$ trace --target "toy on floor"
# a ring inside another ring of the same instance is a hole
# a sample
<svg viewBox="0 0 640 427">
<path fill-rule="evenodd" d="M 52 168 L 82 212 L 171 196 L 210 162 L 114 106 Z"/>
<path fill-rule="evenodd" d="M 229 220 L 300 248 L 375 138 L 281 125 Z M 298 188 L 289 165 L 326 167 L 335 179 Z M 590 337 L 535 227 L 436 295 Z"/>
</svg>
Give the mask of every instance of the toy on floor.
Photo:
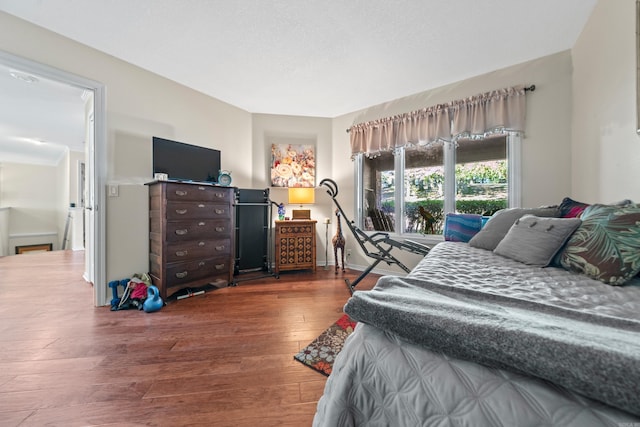
<svg viewBox="0 0 640 427">
<path fill-rule="evenodd" d="M 148 298 L 148 290 L 151 286 L 151 279 L 149 275 L 145 273 L 143 274 L 135 274 L 130 278 L 110 282 L 108 286 L 112 289 L 111 311 L 134 309 L 143 310 L 143 304 Z M 122 295 L 118 297 L 118 286 L 122 286 L 123 290 Z M 160 308 L 164 304 L 160 298 L 161 303 Z M 155 305 L 150 303 L 153 308 Z"/>
<path fill-rule="evenodd" d="M 113 311 L 117 310 L 118 307 L 121 300 L 121 299 L 118 295 L 118 289 L 117 289 L 120 283 L 117 279 L 113 281 L 109 282 L 108 287 L 111 288 L 112 292 L 112 298 L 110 302 L 111 310 Z"/>
<path fill-rule="evenodd" d="M 163 301 L 159 295 L 159 291 L 157 287 L 150 285 L 147 290 L 147 296 L 143 304 L 143 310 L 148 313 L 160 310 L 163 306 Z"/>
<path fill-rule="evenodd" d="M 179 300 L 192 297 L 199 295 L 205 294 L 205 291 L 203 290 L 193 292 L 189 289 L 186 294 L 180 295 L 175 298 L 178 300 Z"/>
</svg>

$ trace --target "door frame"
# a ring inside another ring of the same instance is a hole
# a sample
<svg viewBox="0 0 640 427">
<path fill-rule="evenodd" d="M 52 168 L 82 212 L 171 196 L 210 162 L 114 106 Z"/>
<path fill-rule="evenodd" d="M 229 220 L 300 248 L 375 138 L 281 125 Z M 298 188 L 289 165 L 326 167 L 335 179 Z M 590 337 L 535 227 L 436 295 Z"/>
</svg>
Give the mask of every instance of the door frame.
<svg viewBox="0 0 640 427">
<path fill-rule="evenodd" d="M 88 189 L 89 195 L 88 200 L 85 201 L 87 210 L 94 215 L 93 227 L 86 231 L 88 245 L 84 248 L 91 253 L 87 258 L 87 262 L 92 264 L 91 268 L 85 264 L 85 270 L 93 272 L 90 277 L 84 278 L 93 284 L 94 302 L 95 306 L 107 305 L 106 273 L 106 225 L 105 217 L 106 211 L 105 198 L 106 164 L 106 88 L 104 84 L 36 61 L 5 52 L 0 50 L 0 62 L 24 72 L 71 85 L 93 92 L 94 112 L 94 136 L 93 141 L 87 141 L 87 149 L 92 150 L 95 163 L 93 168 L 88 165 L 93 177 L 92 182 Z"/>
</svg>

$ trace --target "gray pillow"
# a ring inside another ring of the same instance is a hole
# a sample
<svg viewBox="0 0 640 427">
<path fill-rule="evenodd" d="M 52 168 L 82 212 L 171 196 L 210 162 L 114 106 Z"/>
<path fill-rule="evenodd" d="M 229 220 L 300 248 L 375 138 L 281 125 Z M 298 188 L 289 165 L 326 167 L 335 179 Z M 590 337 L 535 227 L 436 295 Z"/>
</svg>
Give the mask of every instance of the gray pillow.
<svg viewBox="0 0 640 427">
<path fill-rule="evenodd" d="M 526 215 L 516 220 L 505 237 L 495 248 L 494 253 L 529 265 L 543 267 L 549 265 L 557 252 L 563 247 L 565 243 L 582 222 L 580 218 L 554 218 Z"/>
<path fill-rule="evenodd" d="M 555 207 L 544 207 L 542 208 L 510 208 L 497 211 L 489 220 L 482 229 L 469 241 L 469 245 L 473 247 L 480 248 L 493 251 L 501 240 L 505 237 L 511 227 L 517 219 L 527 214 L 543 217 L 559 217 L 559 210 Z"/>
</svg>

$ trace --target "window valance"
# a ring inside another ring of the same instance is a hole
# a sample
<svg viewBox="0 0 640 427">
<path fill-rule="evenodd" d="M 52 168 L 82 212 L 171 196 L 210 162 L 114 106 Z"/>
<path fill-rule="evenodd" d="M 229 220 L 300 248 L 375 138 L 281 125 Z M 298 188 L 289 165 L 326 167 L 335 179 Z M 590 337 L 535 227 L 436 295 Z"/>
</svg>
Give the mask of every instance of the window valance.
<svg viewBox="0 0 640 427">
<path fill-rule="evenodd" d="M 454 140 L 463 137 L 475 137 L 497 132 L 510 131 L 523 132 L 525 125 L 525 87 L 522 85 L 484 93 L 467 98 L 390 117 L 357 124 L 349 128 L 352 156 L 361 153 L 373 158 L 383 152 L 406 146 L 428 146 L 440 141 Z"/>
</svg>

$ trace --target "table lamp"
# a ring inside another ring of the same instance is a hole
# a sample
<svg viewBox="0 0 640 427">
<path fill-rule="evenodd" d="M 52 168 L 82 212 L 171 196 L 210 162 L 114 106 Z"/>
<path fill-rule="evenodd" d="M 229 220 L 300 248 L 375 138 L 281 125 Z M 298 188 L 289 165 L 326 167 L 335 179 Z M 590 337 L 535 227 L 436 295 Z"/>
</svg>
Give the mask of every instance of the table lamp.
<svg viewBox="0 0 640 427">
<path fill-rule="evenodd" d="M 303 204 L 313 204 L 315 201 L 315 188 L 312 187 L 308 188 L 294 187 L 296 188 L 288 188 L 288 204 L 299 204 L 302 209 Z M 310 210 L 306 209 L 295 210 L 295 208 L 292 212 L 292 220 L 301 219 L 310 219 Z"/>
</svg>

